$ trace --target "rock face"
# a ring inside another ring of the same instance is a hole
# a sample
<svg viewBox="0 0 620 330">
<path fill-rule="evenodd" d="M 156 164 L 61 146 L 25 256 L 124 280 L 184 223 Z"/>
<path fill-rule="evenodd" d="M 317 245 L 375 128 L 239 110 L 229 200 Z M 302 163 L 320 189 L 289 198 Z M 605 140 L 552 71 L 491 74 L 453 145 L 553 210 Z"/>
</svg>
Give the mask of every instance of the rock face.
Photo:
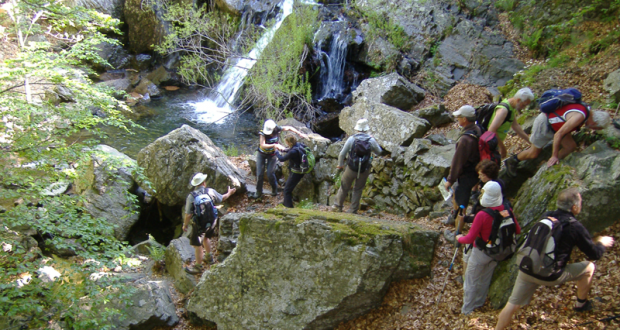
<svg viewBox="0 0 620 330">
<path fill-rule="evenodd" d="M 99 145 L 93 154 L 91 163 L 84 170 L 75 182 L 76 192 L 86 198 L 85 209 L 94 217 L 102 217 L 108 220 L 110 224 L 115 225 L 114 236 L 120 240 L 125 240 L 130 229 L 138 220 L 138 205 L 136 201 L 127 199 L 135 183 L 133 177 L 136 166 L 136 161 L 121 153 L 115 149 L 104 145 Z"/>
<path fill-rule="evenodd" d="M 422 137 L 430 127 L 430 123 L 426 120 L 400 110 L 391 106 L 380 103 L 374 103 L 365 98 L 360 98 L 352 106 L 343 109 L 340 115 L 339 124 L 341 129 L 349 135 L 355 134 L 354 128 L 357 121 L 361 118 L 367 118 L 369 122 L 370 132 L 382 147 L 391 152 L 399 146 L 411 144 L 412 139 Z"/>
<path fill-rule="evenodd" d="M 609 92 L 612 99 L 616 102 L 620 102 L 620 69 L 609 74 L 603 83 L 604 84 L 604 88 Z"/>
<path fill-rule="evenodd" d="M 162 1 L 153 1 L 146 4 L 139 0 L 126 0 L 123 11 L 128 28 L 129 48 L 133 53 L 153 52 L 153 46 L 159 44 L 167 33 L 167 24 L 162 18 L 164 5 Z"/>
<path fill-rule="evenodd" d="M 141 278 L 131 284 L 137 289 L 130 298 L 133 303 L 133 305 L 125 309 L 126 318 L 121 321 L 114 322 L 117 329 L 151 329 L 157 327 L 171 327 L 175 325 L 180 321 L 176 313 L 176 308 L 172 299 L 168 287 L 171 285 L 165 281 L 146 278 Z"/>
<path fill-rule="evenodd" d="M 168 273 L 172 278 L 175 286 L 180 292 L 186 294 L 195 287 L 196 283 L 194 276 L 189 275 L 184 269 L 184 264 L 193 261 L 195 258 L 194 248 L 190 246 L 189 239 L 186 237 L 181 237 L 171 241 L 165 253 L 165 259 L 166 269 Z"/>
<path fill-rule="evenodd" d="M 238 239 L 237 247 L 225 261 L 204 274 L 188 302 L 188 311 L 201 319 L 215 322 L 220 329 L 332 329 L 340 322 L 363 314 L 380 303 L 390 283 L 401 279 L 428 276 L 430 269 L 430 264 L 438 234 L 406 223 L 384 222 L 341 213 L 316 212 L 297 209 L 289 210 L 275 209 L 263 214 L 246 214 L 241 217 L 239 225 L 241 234 Z"/>
<path fill-rule="evenodd" d="M 123 6 L 126 0 L 76 0 L 75 3 L 76 5 L 81 6 L 87 9 L 92 9 L 104 14 L 107 14 L 114 18 L 124 21 L 123 16 Z"/>
<path fill-rule="evenodd" d="M 355 102 L 360 98 L 365 97 L 370 101 L 376 103 L 382 103 L 405 111 L 409 111 L 414 106 L 423 100 L 425 94 L 424 90 L 408 81 L 397 73 L 393 73 L 383 77 L 367 79 L 362 82 L 353 93 L 353 101 Z"/>
<path fill-rule="evenodd" d="M 237 188 L 237 193 L 243 193 L 245 189 L 245 177 L 228 159 L 226 155 L 203 133 L 184 124 L 183 126 L 158 139 L 140 151 L 137 158 L 138 164 L 143 168 L 155 191 L 148 191 L 162 203 L 170 206 L 183 204 L 191 188 L 190 181 L 195 172 L 202 172 L 208 174 L 207 185 L 221 193 L 225 193 L 228 186 Z"/>
</svg>

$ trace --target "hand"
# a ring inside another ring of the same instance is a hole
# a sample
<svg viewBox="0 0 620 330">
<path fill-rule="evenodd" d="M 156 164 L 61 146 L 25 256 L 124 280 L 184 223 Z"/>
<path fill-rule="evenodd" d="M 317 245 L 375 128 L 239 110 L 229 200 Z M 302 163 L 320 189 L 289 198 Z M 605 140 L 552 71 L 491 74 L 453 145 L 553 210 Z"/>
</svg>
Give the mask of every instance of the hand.
<svg viewBox="0 0 620 330">
<path fill-rule="evenodd" d="M 182 228 L 183 232 L 187 231 L 188 225 L 187 224 L 183 224 Z"/>
<path fill-rule="evenodd" d="M 610 248 L 614 243 L 614 238 L 610 236 L 600 236 L 596 238 L 595 241 L 602 244 L 605 248 Z"/>
<path fill-rule="evenodd" d="M 554 156 L 553 156 L 548 160 L 547 165 L 547 167 L 550 167 L 558 163 L 559 163 L 559 158 Z"/>
<path fill-rule="evenodd" d="M 344 169 L 343 168 L 343 166 L 337 166 L 336 168 L 340 170 Z"/>
<path fill-rule="evenodd" d="M 464 237 L 464 235 L 463 234 L 459 234 L 455 236 L 455 240 L 458 241 L 458 239 Z"/>
<path fill-rule="evenodd" d="M 228 187 L 227 194 L 231 195 L 235 193 L 236 192 L 236 188 L 232 188 L 232 190 L 229 185 Z"/>
<path fill-rule="evenodd" d="M 451 182 L 447 181 L 446 180 L 444 187 L 445 185 L 445 189 L 448 190 L 449 190 L 452 184 Z"/>
</svg>

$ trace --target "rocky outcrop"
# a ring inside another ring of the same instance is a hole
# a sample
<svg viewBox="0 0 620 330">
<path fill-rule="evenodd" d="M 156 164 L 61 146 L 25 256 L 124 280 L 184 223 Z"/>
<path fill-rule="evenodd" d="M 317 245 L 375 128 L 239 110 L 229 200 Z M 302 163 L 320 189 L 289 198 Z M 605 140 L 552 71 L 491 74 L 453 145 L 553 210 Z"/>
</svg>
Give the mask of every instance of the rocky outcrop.
<svg viewBox="0 0 620 330">
<path fill-rule="evenodd" d="M 129 197 L 135 184 L 133 175 L 136 168 L 136 161 L 121 153 L 115 149 L 104 145 L 98 145 L 91 156 L 91 161 L 87 167 L 83 167 L 82 171 L 75 183 L 76 192 L 85 198 L 84 207 L 94 218 L 103 217 L 114 227 L 114 236 L 120 240 L 125 240 L 130 229 L 138 220 L 138 204 L 136 200 Z"/>
<path fill-rule="evenodd" d="M 227 259 L 204 274 L 189 299 L 187 309 L 198 318 L 216 323 L 219 329 L 331 329 L 341 322 L 361 315 L 380 304 L 391 282 L 404 279 L 429 276 L 434 247 L 439 234 L 408 223 L 398 223 L 364 218 L 348 214 L 310 211 L 295 209 L 291 210 L 275 209 L 263 214 L 244 214 L 239 221 L 240 234 L 237 246 Z"/>
<path fill-rule="evenodd" d="M 137 158 L 138 165 L 144 169 L 144 173 L 151 183 L 151 189 L 147 191 L 162 203 L 170 206 L 183 204 L 191 188 L 190 181 L 193 175 L 197 172 L 207 173 L 208 177 L 206 181 L 208 186 L 213 188 L 221 193 L 225 193 L 228 187 L 237 188 L 237 193 L 243 193 L 245 189 L 245 177 L 241 171 L 233 165 L 225 154 L 203 133 L 184 124 L 183 126 L 158 139 L 140 151 Z"/>
<path fill-rule="evenodd" d="M 372 102 L 366 98 L 360 98 L 353 105 L 342 110 L 339 125 L 349 136 L 355 134 L 354 128 L 357 121 L 361 118 L 368 118 L 370 129 L 369 133 L 373 136 L 382 147 L 391 152 L 400 146 L 408 146 L 414 138 L 422 137 L 430 127 L 430 123 L 426 120 L 415 116 L 388 105 Z"/>
<path fill-rule="evenodd" d="M 609 92 L 611 98 L 616 102 L 620 102 L 620 69 L 610 73 L 604 81 L 603 84 L 604 88 Z"/>
<path fill-rule="evenodd" d="M 445 125 L 453 122 L 453 118 L 449 112 L 448 112 L 443 104 L 435 105 L 430 107 L 414 111 L 413 114 L 430 122 L 433 127 L 437 127 Z"/>
<path fill-rule="evenodd" d="M 114 18 L 124 21 L 123 12 L 123 7 L 126 0 L 75 0 L 75 5 L 83 7 L 87 9 L 91 9 L 95 10 L 100 13 L 107 14 Z"/>
<path fill-rule="evenodd" d="M 134 53 L 150 52 L 154 50 L 154 45 L 160 44 L 167 33 L 167 22 L 164 21 L 162 16 L 164 12 L 164 2 L 156 0 L 147 2 L 139 0 L 125 0 L 123 12 L 128 29 L 127 35 L 129 40 L 129 50 Z"/>
<path fill-rule="evenodd" d="M 361 98 L 367 98 L 370 102 L 381 103 L 406 111 L 408 111 L 414 106 L 424 99 L 425 91 L 416 85 L 411 83 L 397 73 L 392 73 L 382 77 L 366 79 L 361 83 L 353 93 L 353 101 L 355 102 Z"/>
<path fill-rule="evenodd" d="M 263 1 L 241 0 L 216 0 L 215 2 L 218 7 L 222 10 L 230 13 L 237 16 L 241 16 L 242 14 L 247 12 L 249 14 L 253 17 L 261 18 L 261 16 L 265 16 L 264 18 L 281 2 L 274 0 Z"/>
<path fill-rule="evenodd" d="M 129 299 L 133 303 L 127 307 L 120 307 L 124 312 L 124 318 L 120 320 L 113 320 L 112 323 L 118 329 L 152 329 L 158 327 L 171 327 L 175 325 L 180 321 L 176 313 L 176 309 L 169 290 L 170 284 L 165 280 L 142 277 L 130 283 L 135 289 Z"/>
<path fill-rule="evenodd" d="M 172 279 L 175 287 L 181 293 L 186 294 L 194 288 L 196 284 L 195 278 L 187 273 L 184 269 L 185 264 L 189 263 L 195 259 L 195 252 L 193 247 L 191 246 L 187 237 L 181 237 L 171 241 L 165 253 L 165 260 L 166 270 Z"/>
<path fill-rule="evenodd" d="M 219 219 L 219 233 L 217 249 L 218 253 L 218 260 L 221 262 L 229 256 L 237 245 L 238 237 L 240 234 L 239 223 L 240 219 L 246 214 L 238 213 L 231 213 L 224 216 Z"/>
</svg>

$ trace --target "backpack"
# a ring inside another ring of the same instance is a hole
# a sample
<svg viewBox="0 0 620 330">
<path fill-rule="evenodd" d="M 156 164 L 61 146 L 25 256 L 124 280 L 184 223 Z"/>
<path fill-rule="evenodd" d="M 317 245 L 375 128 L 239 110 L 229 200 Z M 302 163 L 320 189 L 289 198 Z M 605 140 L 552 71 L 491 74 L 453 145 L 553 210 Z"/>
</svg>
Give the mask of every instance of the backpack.
<svg viewBox="0 0 620 330">
<path fill-rule="evenodd" d="M 483 130 L 483 132 L 487 131 L 490 124 L 491 119 L 495 111 L 495 108 L 500 105 L 508 110 L 508 113 L 503 123 L 505 123 L 510 118 L 511 114 L 510 106 L 505 103 L 492 103 L 486 104 L 475 108 L 476 118 L 476 122 Z"/>
<path fill-rule="evenodd" d="M 570 221 L 562 223 L 563 222 L 546 217 L 538 222 L 531 228 L 523 245 L 517 253 L 517 264 L 520 270 L 527 274 L 532 276 L 547 277 L 554 273 L 556 264 L 556 248 L 562 233 L 563 227 L 568 225 L 576 220 L 571 219 Z"/>
<path fill-rule="evenodd" d="M 350 169 L 359 173 L 366 171 L 370 163 L 371 145 L 369 139 L 365 140 L 354 138 L 354 142 L 349 153 L 347 163 Z"/>
<path fill-rule="evenodd" d="M 194 191 L 191 193 L 194 198 L 194 211 L 193 220 L 195 225 L 198 230 L 200 234 L 210 228 L 215 221 L 217 217 L 217 210 L 210 196 L 207 192 L 207 188 L 201 188 L 201 189 Z"/>
<path fill-rule="evenodd" d="M 512 257 L 517 247 L 515 236 L 516 232 L 516 225 L 514 221 L 514 216 L 511 210 L 507 210 L 509 215 L 505 217 L 498 211 L 487 208 L 486 209 L 481 210 L 494 218 L 491 233 L 487 242 L 484 242 L 481 237 L 476 238 L 476 246 L 483 251 L 486 255 L 499 262 L 506 260 Z"/>
<path fill-rule="evenodd" d="M 305 174 L 311 172 L 315 165 L 315 158 L 309 147 L 308 147 L 303 144 L 299 143 L 297 149 L 300 153 L 301 157 L 300 168 L 291 168 L 291 172 L 301 174 Z"/>
<path fill-rule="evenodd" d="M 496 133 L 490 131 L 486 131 L 481 127 L 480 127 L 483 132 L 482 136 L 478 136 L 475 131 L 469 131 L 464 134 L 466 134 L 476 139 L 477 139 L 480 158 L 480 161 L 486 159 L 490 160 L 494 162 L 498 165 L 501 165 L 501 156 L 498 149 L 498 144 L 499 142 Z"/>
<path fill-rule="evenodd" d="M 541 97 L 537 100 L 541 112 L 548 114 L 554 113 L 555 111 L 564 106 L 570 104 L 578 103 L 583 105 L 587 107 L 581 100 L 582 95 L 580 91 L 575 88 L 569 88 L 565 89 L 551 89 L 544 92 Z"/>
</svg>

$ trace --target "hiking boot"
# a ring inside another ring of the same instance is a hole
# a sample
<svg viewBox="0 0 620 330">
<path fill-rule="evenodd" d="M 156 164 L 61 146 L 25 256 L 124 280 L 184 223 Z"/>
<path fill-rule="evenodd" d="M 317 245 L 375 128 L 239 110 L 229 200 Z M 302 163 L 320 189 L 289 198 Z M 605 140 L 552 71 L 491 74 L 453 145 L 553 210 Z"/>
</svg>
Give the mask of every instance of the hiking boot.
<svg viewBox="0 0 620 330">
<path fill-rule="evenodd" d="M 516 156 L 511 156 L 504 161 L 505 169 L 506 167 L 506 172 L 508 175 L 512 177 L 516 177 L 517 173 L 518 159 L 517 161 Z"/>
<path fill-rule="evenodd" d="M 193 265 L 195 266 L 190 267 L 186 267 L 184 268 L 187 273 L 192 275 L 196 275 L 202 273 L 203 271 L 203 266 L 198 264 Z"/>
<path fill-rule="evenodd" d="M 583 306 L 581 307 L 573 307 L 573 310 L 577 312 L 582 312 L 591 311 L 593 308 L 593 306 L 590 300 L 587 300 Z"/>
<path fill-rule="evenodd" d="M 249 193 L 249 198 L 254 199 L 261 199 L 262 197 L 262 193 L 254 192 L 256 193 L 250 194 Z"/>
<path fill-rule="evenodd" d="M 343 211 L 342 206 L 339 206 L 335 204 L 331 206 L 331 211 L 334 212 L 341 212 Z"/>
<path fill-rule="evenodd" d="M 453 244 L 454 244 L 456 240 L 455 239 L 455 234 L 450 231 L 451 230 L 446 229 L 443 233 L 445 239 L 449 242 Z"/>
<path fill-rule="evenodd" d="M 270 195 L 273 196 L 277 196 L 280 191 L 281 193 L 282 189 L 278 188 L 275 189 L 272 189 L 272 191 Z"/>
</svg>

